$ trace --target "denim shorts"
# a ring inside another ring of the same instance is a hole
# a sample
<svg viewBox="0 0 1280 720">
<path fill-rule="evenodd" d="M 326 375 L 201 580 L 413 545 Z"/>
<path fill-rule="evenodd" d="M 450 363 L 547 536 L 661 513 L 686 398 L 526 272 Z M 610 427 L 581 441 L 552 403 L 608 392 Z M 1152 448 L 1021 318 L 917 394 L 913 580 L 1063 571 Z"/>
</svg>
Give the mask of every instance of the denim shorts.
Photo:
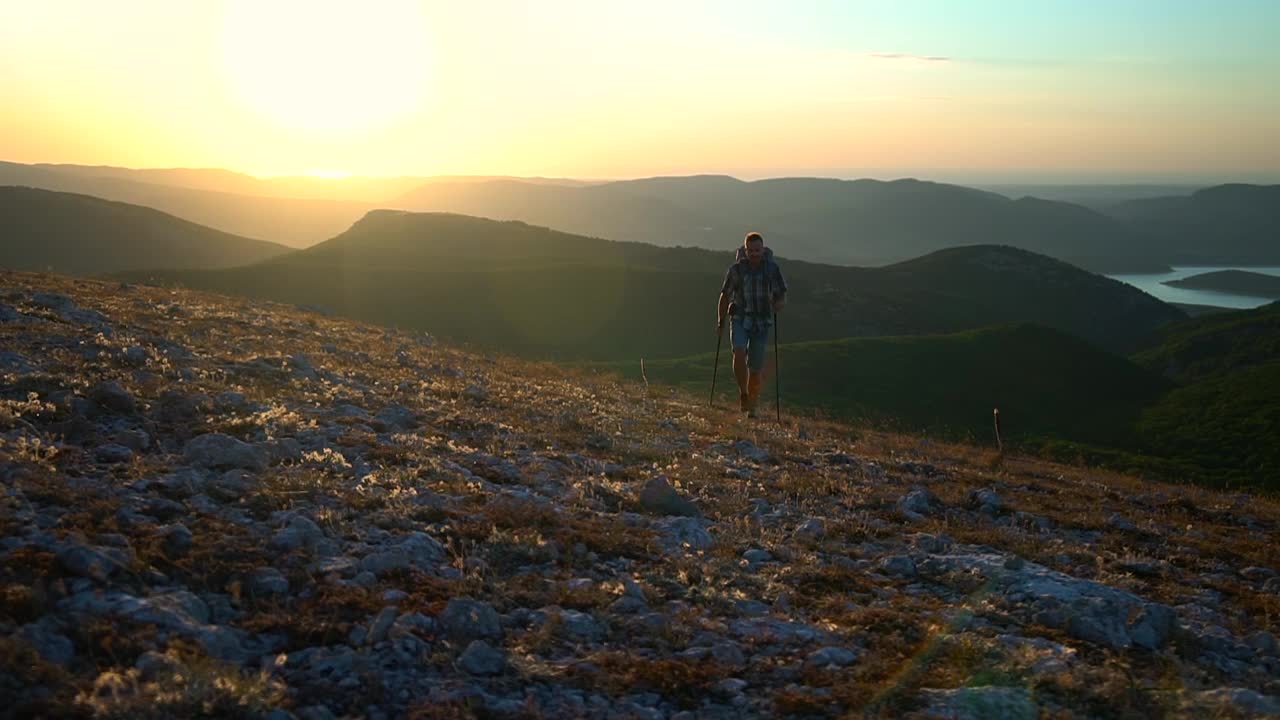
<svg viewBox="0 0 1280 720">
<path fill-rule="evenodd" d="M 766 361 L 768 335 L 772 319 L 752 316 L 734 315 L 731 321 L 731 344 L 734 349 L 746 349 L 749 370 L 762 371 Z"/>
</svg>

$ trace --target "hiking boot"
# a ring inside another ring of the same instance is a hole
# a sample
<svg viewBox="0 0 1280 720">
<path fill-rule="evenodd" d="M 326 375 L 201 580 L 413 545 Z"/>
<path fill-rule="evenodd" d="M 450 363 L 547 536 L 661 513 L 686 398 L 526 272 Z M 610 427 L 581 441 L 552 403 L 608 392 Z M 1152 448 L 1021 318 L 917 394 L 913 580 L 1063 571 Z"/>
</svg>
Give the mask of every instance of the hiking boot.
<svg viewBox="0 0 1280 720">
<path fill-rule="evenodd" d="M 758 395 L 747 395 L 745 403 L 748 418 L 757 418 Z"/>
</svg>

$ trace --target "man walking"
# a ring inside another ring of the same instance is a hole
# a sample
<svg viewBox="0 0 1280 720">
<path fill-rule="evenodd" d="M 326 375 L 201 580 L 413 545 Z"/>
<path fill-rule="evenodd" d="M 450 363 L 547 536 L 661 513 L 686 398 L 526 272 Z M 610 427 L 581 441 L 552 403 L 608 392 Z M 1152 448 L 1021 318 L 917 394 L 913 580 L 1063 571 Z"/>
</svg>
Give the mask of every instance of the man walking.
<svg viewBox="0 0 1280 720">
<path fill-rule="evenodd" d="M 717 308 L 717 337 L 722 333 L 726 314 L 731 315 L 731 343 L 733 350 L 733 369 L 740 393 L 740 407 L 754 418 L 763 379 L 768 337 L 774 314 L 784 306 L 787 286 L 771 249 L 767 248 L 760 233 L 752 232 L 744 237 L 743 246 L 738 248 L 735 261 L 728 269 L 722 286 Z"/>
</svg>

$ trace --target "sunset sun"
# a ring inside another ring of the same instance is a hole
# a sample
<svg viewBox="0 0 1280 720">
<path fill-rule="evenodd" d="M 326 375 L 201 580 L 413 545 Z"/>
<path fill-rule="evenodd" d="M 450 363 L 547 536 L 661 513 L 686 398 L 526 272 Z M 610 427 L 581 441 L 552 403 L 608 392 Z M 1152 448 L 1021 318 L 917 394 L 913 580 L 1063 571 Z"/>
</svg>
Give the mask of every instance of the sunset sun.
<svg viewBox="0 0 1280 720">
<path fill-rule="evenodd" d="M 368 4 L 314 3 L 291 0 L 268 3 L 237 0 L 226 7 L 221 41 L 226 77 L 232 93 L 248 111 L 288 131 L 339 133 L 365 132 L 403 120 L 426 100 L 429 58 L 425 20 L 415 3 L 398 0 Z"/>
</svg>

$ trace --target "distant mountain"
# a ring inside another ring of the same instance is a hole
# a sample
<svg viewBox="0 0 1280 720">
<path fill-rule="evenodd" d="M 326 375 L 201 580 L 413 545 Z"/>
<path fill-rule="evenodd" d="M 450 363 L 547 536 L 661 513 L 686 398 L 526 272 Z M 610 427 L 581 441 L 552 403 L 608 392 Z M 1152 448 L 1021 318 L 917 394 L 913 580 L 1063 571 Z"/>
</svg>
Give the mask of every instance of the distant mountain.
<svg viewBox="0 0 1280 720">
<path fill-rule="evenodd" d="M 1204 189 L 1189 195 L 1129 201 L 1110 208 L 1107 214 L 1122 221 L 1146 237 L 1142 244 L 1175 264 L 1234 264 L 1255 265 L 1280 264 L 1280 185 L 1227 184 Z"/>
<path fill-rule="evenodd" d="M 807 260 L 838 264 L 879 265 L 899 261 L 949 247 L 977 244 L 1004 244 L 1043 253 L 1092 270 L 1115 272 L 1165 269 L 1165 265 L 1142 254 L 1133 232 L 1108 217 L 1076 205 L 1030 198 L 1013 201 L 1001 195 L 958 186 L 914 180 L 891 181 L 788 178 L 746 182 L 723 176 L 690 176 L 621 181 L 581 187 L 535 186 L 513 181 L 475 182 L 431 182 L 387 204 L 406 210 L 455 212 L 499 219 L 517 219 L 575 233 L 668 246 L 720 247 L 738 241 L 748 230 L 760 230 L 782 253 Z"/>
<path fill-rule="evenodd" d="M 320 199 L 380 203 L 434 180 L 482 181 L 501 179 L 497 176 L 374 177 L 366 176 L 329 177 L 303 175 L 260 178 L 223 169 L 184 168 L 140 169 L 109 166 L 90 166 L 70 164 L 35 164 L 27 167 L 83 177 L 112 178 L 137 182 L 244 195 L 301 199 Z M 592 184 L 588 181 L 547 178 L 519 178 L 522 182 L 571 185 Z"/>
<path fill-rule="evenodd" d="M 222 192 L 146 182 L 114 176 L 109 172 L 101 173 L 57 170 L 49 167 L 0 162 L 0 185 L 23 186 L 83 194 L 153 208 L 195 223 L 238 235 L 261 238 L 295 247 L 311 245 L 340 233 L 373 207 L 369 204 L 334 200 L 269 197 Z M 170 171 L 157 171 L 156 179 L 174 179 Z M 227 171 L 173 171 L 173 173 L 223 173 Z"/>
<path fill-rule="evenodd" d="M 1227 270 L 1204 273 L 1177 280 L 1166 281 L 1162 284 L 1178 287 L 1209 290 L 1272 299 L 1280 299 L 1280 276 L 1239 270 Z"/>
<path fill-rule="evenodd" d="M 289 252 L 289 247 L 233 235 L 189 222 L 152 209 L 88 196 L 21 187 L 0 187 L 0 265 L 8 269 L 50 271 L 78 274 L 100 274 L 157 267 L 176 268 L 220 268 L 257 262 Z"/>
<path fill-rule="evenodd" d="M 922 431 L 994 443 L 992 410 L 999 407 L 1004 440 L 1049 436 L 1113 445 L 1133 443 L 1133 425 L 1143 410 L 1171 387 L 1170 383 L 1132 363 L 1064 333 L 1027 324 L 986 328 L 957 334 L 850 339 L 784 344 L 780 349 L 784 406 L 818 408 L 831 417 L 888 422 L 905 431 Z M 705 392 L 710 384 L 714 354 L 706 353 L 687 358 L 646 362 L 646 378 Z M 722 404 L 729 407 L 738 401 L 727 359 L 721 357 Z M 640 379 L 638 362 L 607 366 L 629 378 Z M 772 383 L 762 397 L 770 406 L 774 397 Z"/>
<path fill-rule="evenodd" d="M 375 211 L 333 240 L 249 267 L 216 272 L 162 272 L 147 276 L 191 286 L 326 307 L 352 317 L 415 328 L 516 353 L 565 358 L 621 359 L 671 357 L 701 352 L 713 343 L 714 305 L 734 245 L 721 252 L 608 241 L 563 233 L 514 221 L 503 222 L 458 215 Z M 980 246 L 954 249 L 886 268 L 870 269 L 781 260 L 793 290 L 781 325 L 784 341 L 948 332 L 1007 322 L 1035 322 L 1069 332 L 1113 350 L 1124 351 L 1159 325 L 1185 317 L 1181 312 L 1129 286 L 1029 252 L 1008 247 Z"/>
<path fill-rule="evenodd" d="M 441 177 L 437 178 L 260 178 L 218 169 L 137 169 L 93 166 L 0 164 L 0 183 L 87 194 L 152 207 L 223 231 L 304 247 L 335 236 L 374 207 L 458 213 L 503 220 L 519 220 L 577 234 L 660 245 L 716 248 L 737 242 L 749 230 L 759 230 L 787 256 L 831 264 L 884 265 L 949 247 L 978 244 L 1001 244 L 1024 248 L 1100 272 L 1157 271 L 1167 268 L 1131 229 L 1106 216 L 1070 203 L 1030 198 L 1012 200 L 999 194 L 932 182 L 787 178 L 746 182 L 724 176 L 661 177 L 612 182 L 538 178 Z"/>
<path fill-rule="evenodd" d="M 1121 203 L 1133 200 L 1190 194 L 1204 185 L 1150 184 L 1085 184 L 1006 183 L 1002 184 L 974 184 L 975 188 L 995 192 L 1013 199 L 1029 196 L 1053 201 L 1066 202 L 1103 212 Z"/>
</svg>

